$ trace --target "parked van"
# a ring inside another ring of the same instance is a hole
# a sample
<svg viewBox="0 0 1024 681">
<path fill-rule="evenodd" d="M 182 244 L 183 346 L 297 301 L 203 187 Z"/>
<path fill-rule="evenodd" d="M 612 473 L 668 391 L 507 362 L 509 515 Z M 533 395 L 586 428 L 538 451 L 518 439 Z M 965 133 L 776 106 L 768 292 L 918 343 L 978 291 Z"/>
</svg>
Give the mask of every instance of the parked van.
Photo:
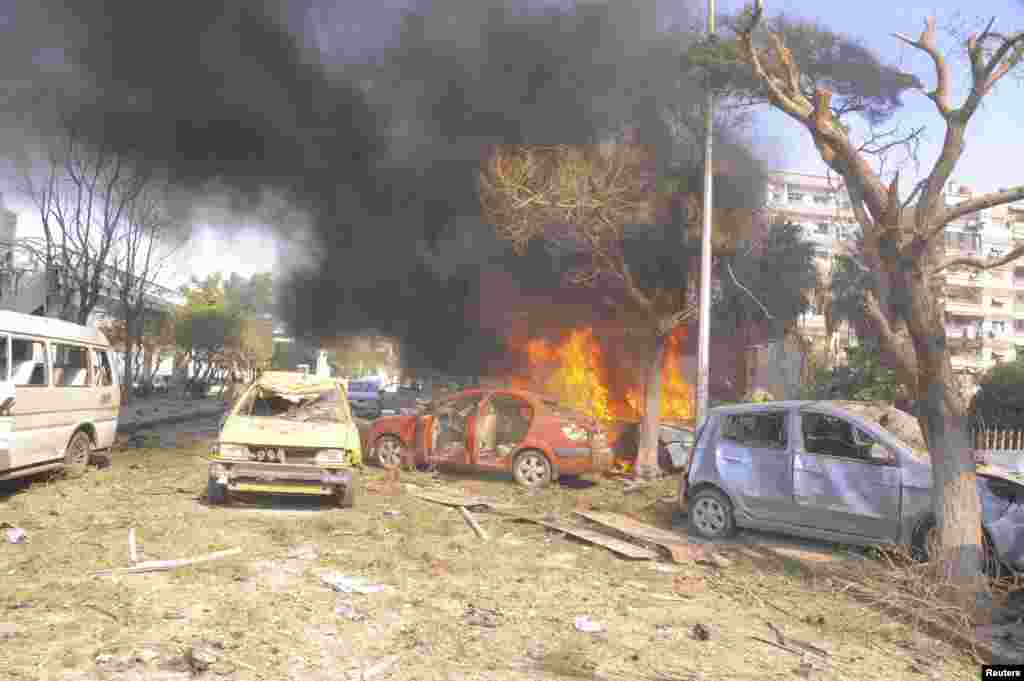
<svg viewBox="0 0 1024 681">
<path fill-rule="evenodd" d="M 0 310 L 0 469 L 0 480 L 22 477 L 49 470 L 62 469 L 71 477 L 83 474 L 94 450 L 110 449 L 114 441 L 120 404 L 118 380 L 113 368 L 113 352 L 107 340 L 99 330 L 55 319 Z"/>
</svg>

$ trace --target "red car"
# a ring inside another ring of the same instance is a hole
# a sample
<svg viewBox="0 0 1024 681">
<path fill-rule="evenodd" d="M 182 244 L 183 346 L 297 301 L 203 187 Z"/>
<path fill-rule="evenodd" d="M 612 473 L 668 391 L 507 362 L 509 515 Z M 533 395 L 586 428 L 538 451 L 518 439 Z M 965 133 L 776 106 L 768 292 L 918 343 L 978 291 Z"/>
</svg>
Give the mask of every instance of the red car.
<svg viewBox="0 0 1024 681">
<path fill-rule="evenodd" d="M 381 417 L 372 422 L 364 432 L 364 451 L 370 452 L 370 460 L 383 466 L 447 464 L 466 465 L 488 470 L 510 471 L 519 484 L 529 487 L 541 487 L 560 477 L 603 472 L 611 466 L 612 456 L 606 433 L 596 420 L 536 393 L 513 389 L 486 390 L 472 389 L 448 395 L 425 408 L 420 414 Z"/>
</svg>

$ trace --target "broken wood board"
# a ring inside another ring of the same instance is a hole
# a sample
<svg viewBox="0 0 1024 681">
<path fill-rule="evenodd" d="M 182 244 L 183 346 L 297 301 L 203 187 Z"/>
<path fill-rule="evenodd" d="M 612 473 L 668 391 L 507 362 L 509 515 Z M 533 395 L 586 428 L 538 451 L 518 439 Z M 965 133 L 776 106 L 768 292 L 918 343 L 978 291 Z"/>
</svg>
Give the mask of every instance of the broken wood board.
<svg viewBox="0 0 1024 681">
<path fill-rule="evenodd" d="M 696 547 L 685 538 L 673 532 L 639 522 L 621 514 L 593 511 L 574 511 L 576 515 L 602 526 L 609 528 L 630 537 L 665 548 L 674 555 L 678 554 L 687 555 Z"/>
<path fill-rule="evenodd" d="M 450 493 L 424 490 L 416 486 L 406 485 L 406 490 L 415 497 L 425 501 L 452 507 L 472 509 L 481 508 L 502 514 L 516 516 L 527 511 L 526 507 L 505 504 L 481 497 L 473 497 Z"/>
<path fill-rule="evenodd" d="M 234 548 L 192 558 L 143 562 L 129 567 L 104 570 L 92 573 L 92 576 L 104 576 L 126 574 L 134 574 L 168 570 L 179 568 L 220 559 L 240 554 L 243 550 L 239 548 Z"/>
<path fill-rule="evenodd" d="M 599 532 L 576 526 L 560 524 L 556 522 L 534 517 L 520 515 L 513 517 L 517 520 L 534 523 L 545 527 L 577 538 L 590 543 L 601 546 L 619 555 L 633 559 L 652 560 L 659 557 L 657 552 Z"/>
</svg>

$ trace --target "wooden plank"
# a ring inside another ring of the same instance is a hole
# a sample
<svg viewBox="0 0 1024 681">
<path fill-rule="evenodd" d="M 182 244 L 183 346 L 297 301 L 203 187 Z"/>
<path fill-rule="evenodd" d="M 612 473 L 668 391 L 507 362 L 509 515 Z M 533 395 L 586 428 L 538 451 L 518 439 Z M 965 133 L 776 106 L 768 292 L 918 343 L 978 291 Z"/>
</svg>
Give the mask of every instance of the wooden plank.
<svg viewBox="0 0 1024 681">
<path fill-rule="evenodd" d="M 104 570 L 93 573 L 93 576 L 103 576 L 121 574 L 134 574 L 168 570 L 174 569 L 219 559 L 240 554 L 243 550 L 239 548 L 234 548 L 192 558 L 143 562 L 130 567 Z"/>
<path fill-rule="evenodd" d="M 658 558 L 659 554 L 649 549 L 588 529 L 570 525 L 566 525 L 538 518 L 526 516 L 514 516 L 518 520 L 534 523 L 575 537 L 589 543 L 601 546 L 619 555 L 633 559 L 652 560 Z"/>
<path fill-rule="evenodd" d="M 673 547 L 690 545 L 686 538 L 673 532 L 639 522 L 621 514 L 593 511 L 575 511 L 575 514 L 588 520 L 642 541 L 661 546 L 670 551 Z"/>
<path fill-rule="evenodd" d="M 478 536 L 481 539 L 485 542 L 489 540 L 489 536 L 472 515 L 464 506 L 460 506 L 459 510 L 464 519 Z"/>
</svg>

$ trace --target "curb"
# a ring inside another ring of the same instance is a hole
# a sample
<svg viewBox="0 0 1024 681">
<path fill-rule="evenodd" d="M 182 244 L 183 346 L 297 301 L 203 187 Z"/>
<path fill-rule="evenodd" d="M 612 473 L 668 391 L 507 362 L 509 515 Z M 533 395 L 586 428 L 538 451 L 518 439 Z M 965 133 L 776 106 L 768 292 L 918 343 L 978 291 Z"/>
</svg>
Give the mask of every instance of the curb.
<svg viewBox="0 0 1024 681">
<path fill-rule="evenodd" d="M 214 409 L 201 410 L 153 419 L 134 422 L 130 424 L 118 424 L 117 433 L 131 434 L 138 430 L 148 428 L 155 426 L 182 422 L 196 419 L 208 416 L 213 416 L 222 414 L 226 408 L 222 406 Z"/>
</svg>

